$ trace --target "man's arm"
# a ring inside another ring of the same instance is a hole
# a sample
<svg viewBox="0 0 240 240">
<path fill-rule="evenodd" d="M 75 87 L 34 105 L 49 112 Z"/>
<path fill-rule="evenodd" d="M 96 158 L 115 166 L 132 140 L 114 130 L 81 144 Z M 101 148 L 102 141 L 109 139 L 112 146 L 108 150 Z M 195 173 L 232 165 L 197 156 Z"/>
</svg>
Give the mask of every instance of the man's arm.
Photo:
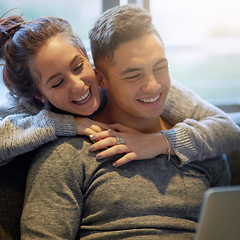
<svg viewBox="0 0 240 240">
<path fill-rule="evenodd" d="M 82 180 L 81 170 L 78 165 L 76 150 L 72 145 L 68 143 L 68 138 L 60 138 L 55 141 L 44 146 L 38 152 L 38 156 L 34 161 L 31 167 L 28 175 L 25 200 L 21 221 L 21 239 L 25 240 L 30 239 L 44 239 L 48 238 L 55 239 L 75 239 L 75 238 L 80 226 L 81 212 L 83 201 L 83 196 L 80 188 Z"/>
</svg>

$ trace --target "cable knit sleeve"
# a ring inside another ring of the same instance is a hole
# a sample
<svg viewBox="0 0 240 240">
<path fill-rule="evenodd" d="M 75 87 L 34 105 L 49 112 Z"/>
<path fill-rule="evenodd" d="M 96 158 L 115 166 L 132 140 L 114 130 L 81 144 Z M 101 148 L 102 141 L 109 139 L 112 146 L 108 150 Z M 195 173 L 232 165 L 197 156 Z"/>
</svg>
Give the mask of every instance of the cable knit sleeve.
<svg viewBox="0 0 240 240">
<path fill-rule="evenodd" d="M 218 108 L 203 100 L 191 91 L 182 86 L 181 84 L 172 79 L 170 92 L 166 102 L 165 108 L 162 117 L 173 125 L 172 129 L 164 131 L 171 142 L 175 152 L 181 161 L 181 164 L 197 160 L 202 160 L 215 157 L 220 155 L 240 148 L 240 129 L 229 117 L 229 116 Z"/>
<path fill-rule="evenodd" d="M 73 116 L 54 113 L 47 110 L 43 110 L 36 112 L 36 108 L 31 114 L 26 108 L 23 108 L 19 111 L 13 111 L 9 115 L 9 109 L 2 107 L 0 113 L 0 139 L 1 143 L 0 148 L 0 167 L 8 162 L 14 157 L 32 150 L 50 141 L 54 140 L 59 136 L 72 136 L 76 134 L 77 128 L 76 122 L 73 117 Z M 4 109 L 6 110 L 7 114 L 4 114 Z M 23 113 L 25 109 L 27 113 Z"/>
</svg>

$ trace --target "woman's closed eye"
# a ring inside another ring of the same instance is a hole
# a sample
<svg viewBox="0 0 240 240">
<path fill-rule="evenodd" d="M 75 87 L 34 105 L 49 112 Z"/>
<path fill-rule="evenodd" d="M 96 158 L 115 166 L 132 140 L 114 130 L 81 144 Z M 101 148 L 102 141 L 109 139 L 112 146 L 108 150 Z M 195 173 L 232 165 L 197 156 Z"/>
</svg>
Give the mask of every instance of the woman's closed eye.
<svg viewBox="0 0 240 240">
<path fill-rule="evenodd" d="M 76 72 L 80 70 L 82 70 L 83 66 L 84 66 L 84 62 L 80 62 L 74 70 L 74 72 Z"/>
<path fill-rule="evenodd" d="M 84 64 L 84 62 L 80 62 L 76 67 L 76 68 L 73 69 L 74 74 L 77 74 L 81 72 L 83 68 Z M 51 87 L 53 88 L 57 88 L 61 86 L 64 81 L 64 79 L 61 79 L 61 80 L 56 83 L 56 84 Z"/>
<path fill-rule="evenodd" d="M 64 79 L 63 79 L 56 84 L 51 87 L 53 88 L 57 88 L 58 87 L 63 83 Z"/>
</svg>

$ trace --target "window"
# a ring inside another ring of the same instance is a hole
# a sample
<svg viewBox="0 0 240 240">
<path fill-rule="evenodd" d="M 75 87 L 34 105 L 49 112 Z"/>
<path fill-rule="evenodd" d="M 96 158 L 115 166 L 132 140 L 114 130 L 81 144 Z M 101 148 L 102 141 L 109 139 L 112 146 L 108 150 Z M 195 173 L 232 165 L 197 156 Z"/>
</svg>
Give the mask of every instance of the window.
<svg viewBox="0 0 240 240">
<path fill-rule="evenodd" d="M 171 76 L 200 95 L 203 98 L 215 104 L 238 104 L 240 107 L 240 0 L 142 0 L 92 0 L 88 1 L 70 0 L 17 0 L 9 0 L 0 2 L 0 15 L 13 8 L 21 6 L 21 9 L 15 10 L 11 13 L 18 14 L 24 13 L 23 17 L 27 20 L 41 16 L 52 15 L 65 18 L 70 22 L 77 33 L 81 36 L 85 43 L 86 47 L 89 47 L 88 40 L 88 31 L 101 13 L 108 8 L 118 4 L 135 3 L 149 10 L 153 18 L 154 23 L 163 39 L 166 48 L 166 52 L 169 62 Z M 4 87 L 0 81 L 0 96 L 3 96 Z"/>
<path fill-rule="evenodd" d="M 240 0 L 188 0 L 150 0 L 150 11 L 153 17 L 154 23 L 161 35 L 165 44 L 167 56 L 169 60 L 170 70 L 171 76 L 199 94 L 203 98 L 215 104 L 240 104 Z"/>
</svg>

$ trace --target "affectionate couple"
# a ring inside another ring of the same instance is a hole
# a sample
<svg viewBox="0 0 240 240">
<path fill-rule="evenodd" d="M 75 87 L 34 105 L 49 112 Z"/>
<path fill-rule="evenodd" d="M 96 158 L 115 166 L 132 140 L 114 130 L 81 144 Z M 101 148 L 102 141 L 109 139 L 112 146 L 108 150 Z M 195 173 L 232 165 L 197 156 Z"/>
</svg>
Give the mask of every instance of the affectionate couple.
<svg viewBox="0 0 240 240">
<path fill-rule="evenodd" d="M 36 19 L 27 24 L 19 17 L 11 17 L 1 22 L 1 29 L 8 28 L 1 32 L 1 56 L 5 61 L 3 72 L 4 81 L 14 98 L 13 104 L 1 110 L 1 131 L 5 136 L 1 152 L 1 164 L 8 162 L 15 156 L 45 145 L 36 150 L 36 156 L 29 171 L 23 212 L 21 222 L 21 234 L 23 239 L 193 239 L 203 195 L 206 189 L 213 186 L 230 185 L 230 174 L 226 158 L 220 154 L 237 149 L 240 144 L 239 134 L 240 130 L 222 111 L 202 100 L 193 93 L 183 87 L 169 76 L 168 65 L 162 40 L 152 23 L 150 14 L 134 5 L 126 5 L 113 8 L 105 12 L 90 31 L 91 50 L 95 66 L 95 72 L 90 64 L 85 50 L 80 40 L 73 32 L 68 22 L 54 17 Z M 13 147 L 11 141 L 16 133 L 21 133 Z M 99 86 L 104 90 L 99 93 Z M 77 134 L 87 136 L 73 136 Z"/>
</svg>

